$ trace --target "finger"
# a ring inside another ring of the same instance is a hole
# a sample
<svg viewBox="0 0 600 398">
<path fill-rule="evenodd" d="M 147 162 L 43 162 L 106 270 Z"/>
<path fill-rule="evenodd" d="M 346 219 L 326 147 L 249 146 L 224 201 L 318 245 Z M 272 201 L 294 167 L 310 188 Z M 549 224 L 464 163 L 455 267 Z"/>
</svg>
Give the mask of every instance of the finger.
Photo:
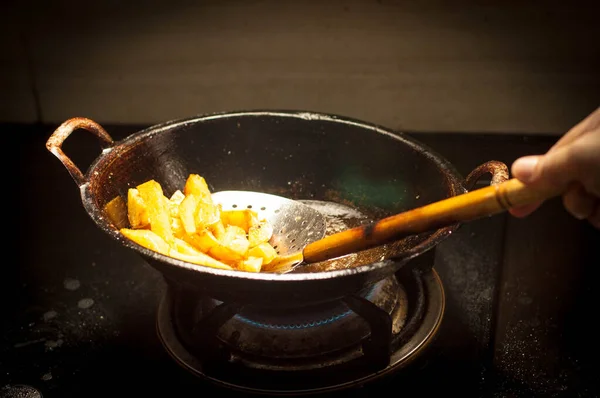
<svg viewBox="0 0 600 398">
<path fill-rule="evenodd" d="M 510 214 L 518 218 L 526 217 L 526 216 L 530 214 L 538 208 L 541 204 L 541 202 L 524 206 L 510 208 L 509 211 Z"/>
<path fill-rule="evenodd" d="M 589 172 L 586 170 L 585 161 L 582 157 L 580 148 L 576 148 L 577 143 L 574 144 L 557 149 L 554 153 L 545 155 L 540 157 L 535 165 L 528 182 L 532 184 L 536 184 L 547 187 L 553 187 L 559 190 L 567 190 L 571 182 L 587 180 Z"/>
<path fill-rule="evenodd" d="M 596 204 L 595 209 L 591 216 L 587 218 L 591 225 L 598 229 L 600 229 L 600 199 Z"/>
<path fill-rule="evenodd" d="M 531 178 L 533 182 L 538 182 L 543 185 L 566 190 L 571 182 L 580 182 L 590 194 L 600 197 L 600 174 L 596 171 L 600 166 L 600 158 L 597 152 L 600 142 L 600 129 L 597 134 L 591 134 L 566 147 L 560 148 L 553 153 L 545 155 L 539 159 Z"/>
<path fill-rule="evenodd" d="M 531 155 L 533 156 L 527 156 L 517 159 L 513 164 L 511 168 L 511 172 L 514 177 L 527 184 L 532 181 L 538 163 L 541 156 Z M 539 208 L 543 202 L 539 200 L 539 202 L 523 206 L 516 207 L 509 209 L 509 213 L 514 216 L 520 218 L 527 216 Z"/>
<path fill-rule="evenodd" d="M 579 137 L 585 133 L 599 127 L 600 123 L 600 106 L 597 109 L 570 129 L 558 140 L 548 152 L 548 153 L 552 153 L 562 147 L 574 141 Z"/>
<path fill-rule="evenodd" d="M 530 155 L 532 156 L 525 156 L 518 159 L 512 164 L 511 171 L 512 175 L 524 183 L 528 183 L 532 181 L 536 168 L 541 156 Z"/>
<path fill-rule="evenodd" d="M 563 203 L 567 211 L 572 214 L 575 218 L 582 220 L 591 217 L 595 210 L 598 201 L 596 197 L 588 193 L 581 184 L 577 183 L 572 185 L 563 195 Z"/>
</svg>

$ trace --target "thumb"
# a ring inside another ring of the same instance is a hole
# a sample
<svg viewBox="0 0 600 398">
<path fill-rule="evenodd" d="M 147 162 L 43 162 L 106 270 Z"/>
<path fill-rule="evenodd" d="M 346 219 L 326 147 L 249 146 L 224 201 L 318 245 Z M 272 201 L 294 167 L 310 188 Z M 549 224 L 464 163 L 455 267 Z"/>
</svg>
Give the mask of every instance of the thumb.
<svg viewBox="0 0 600 398">
<path fill-rule="evenodd" d="M 550 153 L 544 155 L 534 156 L 526 156 L 516 160 L 513 164 L 512 169 L 513 175 L 524 183 L 566 190 L 570 183 L 580 178 L 577 163 L 573 161 L 569 147 L 561 147 Z"/>
<path fill-rule="evenodd" d="M 521 181 L 526 184 L 532 183 L 534 180 L 534 175 L 539 161 L 542 156 L 532 155 L 530 156 L 525 156 L 518 159 L 513 163 L 511 170 L 512 175 Z"/>
<path fill-rule="evenodd" d="M 532 155 L 519 158 L 512 164 L 511 171 L 512 175 L 524 183 L 529 184 L 533 179 L 536 168 L 541 156 Z M 533 204 L 518 207 L 514 207 L 508 210 L 513 216 L 520 217 L 525 217 L 537 209 L 541 205 L 541 201 Z"/>
<path fill-rule="evenodd" d="M 566 191 L 569 183 L 573 179 L 573 174 L 569 172 L 568 155 L 568 151 L 562 148 L 558 148 L 554 152 L 543 155 L 537 155 L 525 156 L 518 159 L 512 164 L 511 171 L 514 177 L 526 184 L 530 184 L 538 186 L 545 187 L 560 191 Z M 541 205 L 542 201 L 527 205 L 513 208 L 508 211 L 516 217 L 524 217 L 536 210 Z"/>
</svg>

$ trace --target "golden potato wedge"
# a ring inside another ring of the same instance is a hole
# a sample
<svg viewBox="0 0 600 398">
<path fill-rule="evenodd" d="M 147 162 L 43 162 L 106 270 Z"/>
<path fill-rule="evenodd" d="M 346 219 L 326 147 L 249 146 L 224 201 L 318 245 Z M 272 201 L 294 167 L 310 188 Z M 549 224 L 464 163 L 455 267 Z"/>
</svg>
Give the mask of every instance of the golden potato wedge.
<svg viewBox="0 0 600 398">
<path fill-rule="evenodd" d="M 209 188 L 204 178 L 197 174 L 190 174 L 187 179 L 183 191 L 186 196 L 193 194 L 206 202 L 211 204 L 213 203 L 211 193 Z"/>
<path fill-rule="evenodd" d="M 170 245 L 173 243 L 173 235 L 170 224 L 169 210 L 160 184 L 154 180 L 150 180 L 137 186 L 139 193 L 146 205 L 148 210 L 148 215 L 150 223 L 150 229 L 161 237 Z"/>
<path fill-rule="evenodd" d="M 184 198 L 179 206 L 179 216 L 182 222 L 184 228 L 187 234 L 192 234 L 196 233 L 197 229 L 196 224 L 196 219 L 195 215 L 199 200 L 198 196 L 191 194 Z"/>
<path fill-rule="evenodd" d="M 273 228 L 267 221 L 262 221 L 256 225 L 249 228 L 248 234 L 248 238 L 251 248 L 265 242 L 268 242 L 271 238 L 273 234 Z"/>
<path fill-rule="evenodd" d="M 170 247 L 168 243 L 161 237 L 157 234 L 150 230 L 146 229 L 138 229 L 122 228 L 120 231 L 124 236 L 142 246 L 165 255 L 169 255 Z"/>
<path fill-rule="evenodd" d="M 127 205 L 121 196 L 116 196 L 104 206 L 104 210 L 111 221 L 117 229 L 129 227 L 129 221 L 128 216 Z"/>
<path fill-rule="evenodd" d="M 235 252 L 228 247 L 218 244 L 209 250 L 208 254 L 216 259 L 229 264 L 234 264 L 244 259 L 244 256 L 240 255 L 241 254 Z"/>
<path fill-rule="evenodd" d="M 257 213 L 249 209 L 244 209 L 242 210 L 227 210 L 221 212 L 221 219 L 225 225 L 232 225 L 237 226 L 248 232 L 250 227 L 257 225 L 259 221 Z"/>
<path fill-rule="evenodd" d="M 207 253 L 214 247 L 220 245 L 220 243 L 210 231 L 206 230 L 202 230 L 197 233 L 188 235 L 187 233 L 182 239 L 189 243 L 198 250 L 202 252 Z"/>
<path fill-rule="evenodd" d="M 225 233 L 220 241 L 221 245 L 227 247 L 236 253 L 242 256 L 245 256 L 250 246 L 250 244 L 246 236 L 246 232 L 242 228 L 235 226 L 230 225 L 225 228 Z"/>
<path fill-rule="evenodd" d="M 174 245 L 171 247 L 174 248 L 181 253 L 190 255 L 194 255 L 198 253 L 200 253 L 200 251 L 195 248 L 189 243 L 182 239 L 176 238 L 174 240 Z"/>
<path fill-rule="evenodd" d="M 168 204 L 171 218 L 172 217 L 179 217 L 179 206 L 185 197 L 185 196 L 182 191 L 178 190 L 173 193 L 173 195 L 169 198 L 169 202 Z"/>
<path fill-rule="evenodd" d="M 214 236 L 217 240 L 221 240 L 222 238 L 225 233 L 225 227 L 222 221 L 220 219 L 219 221 L 209 226 L 209 230 Z"/>
<path fill-rule="evenodd" d="M 220 221 L 221 205 L 215 205 L 211 202 L 206 202 L 204 199 L 200 198 L 197 203 L 196 211 L 195 216 L 195 224 L 197 229 L 201 229 L 206 228 Z"/>
<path fill-rule="evenodd" d="M 263 242 L 256 246 L 249 249 L 247 253 L 248 257 L 259 257 L 263 259 L 262 265 L 268 265 L 271 261 L 277 257 L 277 253 L 275 249 L 267 242 Z"/>
<path fill-rule="evenodd" d="M 150 222 L 148 209 L 147 205 L 137 189 L 135 188 L 129 188 L 128 191 L 127 208 L 128 206 L 128 218 L 130 227 L 135 229 L 146 228 L 150 226 Z"/>
<path fill-rule="evenodd" d="M 209 251 L 209 254 L 222 261 L 228 263 L 236 263 L 244 259 L 249 248 L 249 243 L 244 232 L 241 228 L 233 226 L 226 226 L 224 234 L 218 245 L 213 246 Z"/>
<path fill-rule="evenodd" d="M 236 264 L 236 268 L 242 271 L 251 272 L 260 272 L 263 261 L 263 259 L 259 257 L 253 257 L 251 256 L 246 259 L 243 260 Z"/>
<path fill-rule="evenodd" d="M 180 190 L 176 190 L 171 196 L 169 199 L 169 200 L 175 204 L 179 205 L 185 197 L 184 193 Z"/>
<path fill-rule="evenodd" d="M 196 264 L 221 269 L 232 270 L 232 267 L 217 260 L 206 254 L 199 252 L 193 255 L 187 254 L 182 253 L 173 248 L 171 248 L 169 255 L 180 260 Z"/>
<path fill-rule="evenodd" d="M 249 243 L 244 232 L 241 228 L 233 226 L 225 227 L 225 232 L 222 238 L 219 242 L 219 244 L 214 246 L 210 249 L 209 254 L 222 261 L 229 263 L 235 263 L 244 259 L 249 247 Z"/>
<path fill-rule="evenodd" d="M 183 237 L 187 235 L 180 218 L 178 217 L 172 217 L 170 218 L 171 224 L 171 229 L 175 238 L 183 239 Z"/>
</svg>

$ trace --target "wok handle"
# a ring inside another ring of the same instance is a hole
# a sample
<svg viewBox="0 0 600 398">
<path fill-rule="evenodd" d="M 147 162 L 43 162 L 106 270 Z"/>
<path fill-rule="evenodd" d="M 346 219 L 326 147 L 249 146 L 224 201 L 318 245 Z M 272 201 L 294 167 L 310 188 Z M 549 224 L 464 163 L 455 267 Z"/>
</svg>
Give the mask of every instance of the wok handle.
<svg viewBox="0 0 600 398">
<path fill-rule="evenodd" d="M 303 252 L 304 262 L 309 263 L 322 261 L 370 248 L 394 241 L 410 235 L 426 232 L 452 225 L 458 222 L 465 222 L 492 215 L 519 206 L 540 202 L 560 195 L 561 191 L 551 187 L 539 187 L 527 186 L 517 179 L 513 178 L 501 183 L 489 186 L 458 195 L 421 207 L 382 219 L 369 225 L 358 227 L 329 236 L 306 246 Z"/>
<path fill-rule="evenodd" d="M 491 160 L 480 165 L 471 171 L 465 179 L 465 188 L 470 191 L 474 188 L 478 180 L 485 174 L 491 174 L 491 180 L 490 185 L 496 185 L 504 182 L 509 179 L 509 168 L 505 163 L 495 160 Z"/>
<path fill-rule="evenodd" d="M 46 142 L 46 148 L 60 160 L 66 168 L 75 182 L 80 187 L 86 183 L 86 179 L 81 171 L 68 156 L 66 156 L 62 150 L 62 146 L 67 137 L 75 130 L 82 129 L 89 131 L 98 137 L 105 148 L 113 145 L 114 141 L 108 133 L 97 123 L 89 119 L 80 117 L 75 117 L 63 122 L 52 134 Z"/>
</svg>

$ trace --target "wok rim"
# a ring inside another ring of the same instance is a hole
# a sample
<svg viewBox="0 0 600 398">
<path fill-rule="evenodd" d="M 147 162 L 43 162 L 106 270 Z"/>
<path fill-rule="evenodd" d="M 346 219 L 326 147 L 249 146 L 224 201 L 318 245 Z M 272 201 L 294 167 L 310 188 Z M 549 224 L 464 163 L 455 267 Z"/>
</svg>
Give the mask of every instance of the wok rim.
<svg viewBox="0 0 600 398">
<path fill-rule="evenodd" d="M 85 210 L 95 223 L 99 227 L 112 238 L 141 255 L 170 266 L 190 271 L 248 281 L 291 282 L 313 280 L 323 280 L 380 271 L 388 267 L 395 269 L 415 257 L 428 251 L 447 238 L 460 227 L 460 223 L 435 230 L 429 238 L 401 254 L 401 256 L 342 270 L 302 273 L 286 273 L 282 274 L 261 272 L 247 272 L 236 270 L 225 270 L 186 262 L 155 252 L 124 237 L 102 213 L 101 209 L 96 206 L 94 198 L 89 187 L 97 169 L 107 162 L 111 152 L 118 148 L 129 147 L 149 137 L 176 127 L 213 120 L 243 117 L 262 117 L 267 116 L 283 118 L 293 118 L 307 120 L 319 120 L 358 127 L 399 140 L 430 160 L 442 171 L 447 180 L 449 193 L 453 196 L 467 191 L 464 185 L 464 179 L 451 162 L 428 146 L 400 131 L 392 130 L 381 125 L 337 114 L 302 110 L 258 110 L 228 111 L 200 114 L 184 118 L 174 119 L 149 126 L 115 142 L 113 146 L 104 150 L 91 164 L 86 174 L 86 183 L 80 186 L 80 192 Z"/>
</svg>

